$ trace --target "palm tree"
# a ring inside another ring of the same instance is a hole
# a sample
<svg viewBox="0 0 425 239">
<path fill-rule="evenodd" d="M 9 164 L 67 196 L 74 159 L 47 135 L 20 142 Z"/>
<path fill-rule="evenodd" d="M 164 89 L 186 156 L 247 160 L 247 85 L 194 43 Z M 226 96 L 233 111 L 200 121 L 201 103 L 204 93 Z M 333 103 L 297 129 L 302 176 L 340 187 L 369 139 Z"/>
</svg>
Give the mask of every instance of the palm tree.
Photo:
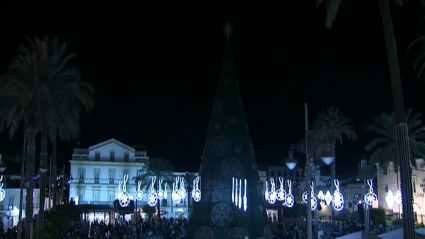
<svg viewBox="0 0 425 239">
<path fill-rule="evenodd" d="M 396 43 L 389 0 L 378 0 L 381 17 L 382 22 L 388 62 L 392 92 L 397 143 L 397 156 L 398 156 L 401 169 L 401 178 L 403 197 L 403 202 L 413 202 L 413 190 L 411 182 L 410 184 L 412 174 L 410 164 L 410 157 L 408 129 L 406 121 L 403 95 L 400 72 L 397 53 Z M 326 26 L 330 29 L 335 19 L 341 0 L 327 0 L 327 7 Z M 403 230 L 404 238 L 414 237 L 415 233 L 414 222 L 413 220 L 403 220 L 404 232 Z M 413 205 L 405 205 L 403 208 L 403 215 L 409 219 L 414 217 Z M 395 0 L 396 4 L 401 5 L 403 1 L 401 0 Z M 322 0 L 316 0 L 317 6 L 324 1 Z"/>
<path fill-rule="evenodd" d="M 399 167 L 399 162 L 396 149 L 397 140 L 394 125 L 395 124 L 394 113 L 389 114 L 387 113 L 382 113 L 373 120 L 373 124 L 367 127 L 367 130 L 375 133 L 379 136 L 366 145 L 365 150 L 371 153 L 370 156 L 370 165 L 374 165 L 378 162 L 379 167 L 386 170 L 389 162 L 393 162 L 397 170 Z M 416 167 L 416 162 L 413 158 L 424 158 L 425 154 L 425 126 L 422 125 L 422 119 L 420 121 L 421 113 L 412 113 L 412 108 L 406 111 L 406 121 L 408 125 L 409 133 L 409 138 L 411 161 L 412 166 Z"/>
<path fill-rule="evenodd" d="M 348 139 L 354 140 L 358 138 L 354 130 L 354 126 L 350 124 L 351 120 L 342 115 L 338 108 L 334 106 L 325 106 L 322 110 L 311 126 L 311 133 L 314 138 L 324 140 L 332 152 L 335 152 L 335 146 L 336 142 L 340 142 L 342 145 L 342 139 L 344 134 Z M 335 178 L 335 159 L 331 164 L 331 189 L 333 192 L 333 181 Z M 334 210 L 332 210 L 332 215 L 331 219 L 334 220 Z"/>
<path fill-rule="evenodd" d="M 143 186 L 146 188 L 150 187 L 151 180 L 149 179 L 156 178 L 156 182 L 155 189 L 158 190 L 159 185 L 159 181 L 160 179 L 164 181 L 165 183 L 170 182 L 172 182 L 172 177 L 174 168 L 172 164 L 169 160 L 165 160 L 164 158 L 151 158 L 153 159 L 149 159 L 149 163 L 148 166 L 140 170 L 147 172 L 144 174 L 136 176 L 138 177 L 133 178 L 135 181 L 137 186 L 137 182 L 141 180 L 143 182 Z M 158 199 L 157 204 L 157 216 L 158 222 L 160 219 L 160 202 Z"/>
<path fill-rule="evenodd" d="M 0 112 L 0 126 L 7 126 L 9 130 L 9 136 L 13 137 L 23 122 L 27 138 L 27 149 L 26 153 L 27 167 L 26 177 L 29 184 L 27 191 L 27 215 L 25 237 L 30 239 L 31 231 L 32 200 L 33 186 L 33 177 L 35 169 L 35 136 L 41 130 L 47 131 L 55 127 L 68 130 L 78 124 L 79 114 L 81 108 L 91 109 L 93 105 L 92 97 L 93 89 L 90 85 L 81 81 L 81 72 L 75 68 L 68 67 L 69 61 L 76 55 L 68 53 L 68 44 L 59 42 L 57 37 L 50 39 L 46 36 L 42 39 L 37 38 L 29 39 L 30 47 L 20 46 L 18 56 L 13 59 L 8 72 L 0 77 Z"/>
<path fill-rule="evenodd" d="M 183 177 L 186 182 L 186 189 L 188 192 L 188 208 L 191 208 L 192 200 L 193 180 L 194 181 L 196 179 L 197 175 L 191 172 L 186 172 L 183 176 Z M 189 213 L 189 219 L 191 215 Z"/>
</svg>

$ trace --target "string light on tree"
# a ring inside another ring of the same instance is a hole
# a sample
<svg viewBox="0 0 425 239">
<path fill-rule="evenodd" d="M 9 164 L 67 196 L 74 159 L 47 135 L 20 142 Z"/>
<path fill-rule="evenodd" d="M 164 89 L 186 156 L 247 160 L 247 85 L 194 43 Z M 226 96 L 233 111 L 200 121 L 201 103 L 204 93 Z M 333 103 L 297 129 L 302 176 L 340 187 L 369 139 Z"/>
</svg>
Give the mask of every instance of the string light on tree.
<svg viewBox="0 0 425 239">
<path fill-rule="evenodd" d="M 141 201 L 143 198 L 143 191 L 141 189 L 141 185 L 142 181 L 138 181 L 137 191 L 136 192 L 135 197 L 137 201 Z"/>
<path fill-rule="evenodd" d="M 295 200 L 294 201 L 294 196 L 292 194 L 292 185 L 291 180 L 287 180 L 288 186 L 288 193 L 286 197 L 286 203 L 285 205 L 290 208 L 293 207 Z"/>
<path fill-rule="evenodd" d="M 335 179 L 334 181 L 335 189 L 335 190 L 332 197 L 332 204 L 333 208 L 337 211 L 341 211 L 344 207 L 344 198 L 342 194 L 339 189 L 339 181 Z"/>
<path fill-rule="evenodd" d="M 364 200 L 366 204 L 371 205 L 373 205 L 378 199 L 377 195 L 373 192 L 373 181 L 372 179 L 368 179 L 367 182 L 369 186 L 369 193 L 368 193 L 364 196 Z"/>
<path fill-rule="evenodd" d="M 241 191 L 242 187 L 242 182 L 240 178 L 239 180 L 239 200 L 238 205 L 239 209 L 241 209 L 242 199 Z"/>
<path fill-rule="evenodd" d="M 232 199 L 232 203 L 234 203 L 234 193 L 235 183 L 235 179 L 236 178 L 232 177 L 232 196 L 231 194 Z"/>
<path fill-rule="evenodd" d="M 200 183 L 200 177 L 198 176 L 193 180 L 193 184 L 192 197 L 195 202 L 199 202 L 201 199 L 201 193 L 200 186 L 199 181 Z M 233 195 L 232 193 L 232 197 L 233 199 Z"/>
<path fill-rule="evenodd" d="M 235 192 L 234 190 L 235 198 L 235 205 L 237 208 L 238 204 L 238 179 L 236 179 L 235 182 Z"/>
</svg>

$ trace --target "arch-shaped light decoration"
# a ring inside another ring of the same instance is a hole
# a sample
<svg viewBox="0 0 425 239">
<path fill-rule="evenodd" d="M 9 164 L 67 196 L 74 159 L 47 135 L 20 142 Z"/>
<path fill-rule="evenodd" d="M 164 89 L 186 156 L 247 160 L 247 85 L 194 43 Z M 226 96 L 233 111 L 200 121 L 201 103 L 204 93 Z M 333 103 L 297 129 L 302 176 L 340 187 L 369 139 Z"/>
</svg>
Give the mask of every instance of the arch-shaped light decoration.
<svg viewBox="0 0 425 239">
<path fill-rule="evenodd" d="M 276 201 L 277 197 L 275 187 L 275 183 L 273 178 L 270 179 L 271 189 L 269 193 L 268 201 L 270 204 L 274 204 Z"/>
<path fill-rule="evenodd" d="M 159 200 L 163 200 L 164 198 L 164 190 L 162 188 L 162 184 L 163 180 L 161 179 L 158 180 L 158 185 L 157 196 Z"/>
<path fill-rule="evenodd" d="M 199 202 L 201 199 L 201 192 L 199 188 L 199 184 L 200 178 L 198 175 L 193 181 L 193 184 L 192 197 L 195 202 Z M 232 197 L 233 199 L 233 195 L 232 193 Z"/>
<path fill-rule="evenodd" d="M 326 203 L 326 205 L 330 205 L 330 204 L 332 200 L 332 196 L 330 192 L 331 191 L 327 191 L 325 195 L 324 199 Z"/>
<path fill-rule="evenodd" d="M 122 207 L 127 207 L 130 201 L 130 198 L 128 192 L 126 190 L 126 186 L 128 179 L 128 174 L 124 175 L 124 180 L 122 188 L 122 194 L 120 200 L 119 198 L 119 202 L 121 206 Z"/>
<path fill-rule="evenodd" d="M 285 205 L 290 208 L 293 207 L 295 200 L 293 195 L 292 194 L 292 185 L 291 180 L 287 180 L 288 188 L 288 194 L 286 196 L 286 203 Z"/>
<path fill-rule="evenodd" d="M 178 193 L 180 197 L 180 198 L 184 200 L 186 197 L 186 190 L 184 186 L 184 179 L 182 176 L 180 179 L 180 187 L 178 191 Z"/>
<path fill-rule="evenodd" d="M 246 194 L 247 188 L 247 181 L 248 180 L 244 179 L 244 194 L 243 198 L 244 210 L 246 213 L 247 209 L 247 198 Z"/>
<path fill-rule="evenodd" d="M 320 200 L 324 200 L 325 199 L 325 195 L 322 190 L 320 190 L 317 196 L 318 199 Z"/>
<path fill-rule="evenodd" d="M 302 199 L 304 203 L 307 203 L 308 201 L 308 193 L 306 190 L 302 195 Z"/>
<path fill-rule="evenodd" d="M 284 189 L 284 181 L 282 177 L 278 177 L 280 185 L 279 188 L 276 193 L 277 197 L 277 200 L 280 201 L 285 201 L 286 199 L 286 191 Z"/>
<path fill-rule="evenodd" d="M 341 211 L 344 207 L 344 198 L 342 193 L 340 193 L 339 186 L 339 181 L 335 179 L 334 181 L 335 189 L 335 190 L 332 197 L 332 205 L 335 211 Z"/>
<path fill-rule="evenodd" d="M 1 175 L 0 178 L 0 202 L 1 202 L 5 199 L 6 195 L 6 192 L 3 188 L 4 185 L 2 181 L 3 181 L 3 175 Z"/>
<path fill-rule="evenodd" d="M 310 198 L 311 202 L 311 211 L 312 211 L 316 210 L 317 206 L 317 199 L 314 193 L 314 183 L 312 182 L 310 186 L 311 190 L 311 195 L 310 193 L 311 200 Z"/>
<path fill-rule="evenodd" d="M 395 201 L 397 204 L 401 204 L 402 202 L 402 194 L 400 190 L 397 190 L 395 194 Z"/>
<path fill-rule="evenodd" d="M 176 177 L 176 181 L 173 184 L 172 198 L 173 202 L 177 204 L 178 203 L 179 203 L 181 199 L 178 192 L 179 180 L 180 180 L 179 177 Z"/>
<path fill-rule="evenodd" d="M 138 181 L 137 191 L 136 192 L 135 197 L 137 201 L 141 201 L 143 198 L 143 191 L 141 189 L 141 185 L 142 181 Z"/>
<path fill-rule="evenodd" d="M 156 192 L 154 186 L 156 179 L 156 177 L 153 177 L 152 180 L 150 188 L 150 191 L 148 195 L 148 204 L 152 207 L 154 207 L 157 203 L 157 201 L 158 197 Z"/>
<path fill-rule="evenodd" d="M 394 205 L 395 201 L 395 198 L 393 193 L 392 190 L 389 190 L 386 197 L 386 202 L 389 209 L 392 209 Z"/>
<path fill-rule="evenodd" d="M 368 179 L 367 182 L 369 186 L 369 193 L 368 193 L 364 196 L 364 200 L 366 204 L 371 205 L 372 205 L 378 200 L 378 196 L 373 192 L 373 181 L 372 179 Z"/>
</svg>

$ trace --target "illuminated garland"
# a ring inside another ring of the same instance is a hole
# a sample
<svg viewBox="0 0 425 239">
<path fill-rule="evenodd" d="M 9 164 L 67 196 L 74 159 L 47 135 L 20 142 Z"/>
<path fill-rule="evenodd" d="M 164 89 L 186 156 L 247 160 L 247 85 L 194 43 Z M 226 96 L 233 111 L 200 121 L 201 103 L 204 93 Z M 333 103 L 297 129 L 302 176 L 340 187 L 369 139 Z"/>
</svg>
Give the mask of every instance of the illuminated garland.
<svg viewBox="0 0 425 239">
<path fill-rule="evenodd" d="M 247 198 L 246 194 L 247 188 L 247 181 L 245 178 L 244 183 L 244 196 L 243 198 L 244 208 L 245 213 L 247 209 Z"/>
<path fill-rule="evenodd" d="M 3 175 L 1 175 L 0 178 L 0 183 L 1 181 L 0 186 L 0 202 L 1 202 L 5 199 L 6 195 L 6 192 L 3 188 L 4 184 L 2 183 L 3 179 Z"/>
<path fill-rule="evenodd" d="M 286 197 L 286 203 L 285 205 L 290 208 L 293 207 L 295 200 L 294 201 L 294 196 L 292 194 L 292 185 L 291 180 L 287 180 L 288 186 L 288 193 Z"/>
<path fill-rule="evenodd" d="M 386 197 L 386 202 L 389 209 L 392 209 L 394 205 L 395 201 L 395 197 L 392 191 L 393 190 L 389 190 Z"/>
<path fill-rule="evenodd" d="M 178 192 L 180 197 L 180 198 L 184 200 L 186 197 L 186 190 L 184 186 L 184 179 L 182 176 L 180 179 L 180 187 Z"/>
<path fill-rule="evenodd" d="M 143 191 L 141 189 L 141 185 L 142 181 L 138 181 L 138 185 L 135 197 L 137 201 L 141 201 L 143 198 Z"/>
<path fill-rule="evenodd" d="M 278 190 L 277 191 L 277 200 L 279 201 L 283 201 L 285 204 L 286 198 L 286 191 L 284 189 L 284 182 L 283 178 L 279 177 L 280 186 Z"/>
<path fill-rule="evenodd" d="M 193 184 L 192 197 L 195 202 L 199 202 L 201 199 L 201 190 L 199 189 L 199 185 L 200 177 L 198 176 L 193 180 Z"/>
<path fill-rule="evenodd" d="M 373 192 L 373 181 L 374 180 L 370 179 L 368 180 L 367 180 L 369 187 L 369 193 L 368 193 L 364 196 L 364 200 L 366 204 L 371 205 L 372 205 L 378 200 L 378 196 Z"/>
<path fill-rule="evenodd" d="M 271 189 L 268 196 L 268 201 L 270 204 L 274 204 L 276 201 L 277 197 L 275 187 L 275 183 L 273 178 L 270 179 Z"/>
<path fill-rule="evenodd" d="M 332 197 L 332 204 L 333 208 L 337 211 L 341 211 L 344 207 L 344 198 L 342 194 L 340 193 L 339 186 L 339 181 L 335 179 L 334 182 L 335 186 L 335 190 Z"/>
<path fill-rule="evenodd" d="M 247 181 L 248 180 L 244 179 L 244 186 L 242 186 L 242 179 L 234 178 L 233 176 L 232 181 L 232 202 L 235 204 L 236 208 L 242 209 L 242 205 L 243 207 L 243 209 L 246 213 L 247 207 Z M 242 193 L 242 188 L 243 190 L 243 196 Z"/>
<path fill-rule="evenodd" d="M 164 195 L 165 193 L 163 189 L 162 188 L 162 184 L 163 180 L 161 178 L 160 180 L 159 178 L 158 183 L 157 197 L 159 200 L 163 200 L 164 199 Z"/>
<path fill-rule="evenodd" d="M 154 188 L 155 180 L 156 182 L 156 177 L 153 177 L 152 180 L 150 188 L 150 191 L 148 195 L 148 204 L 152 207 L 154 207 L 157 203 L 157 201 L 158 197 L 156 192 Z"/>
<path fill-rule="evenodd" d="M 124 182 L 122 188 L 123 186 L 123 188 L 120 199 L 119 200 L 120 205 L 123 207 L 127 207 L 130 201 L 130 198 L 128 192 L 126 190 L 126 186 L 128 179 L 128 175 L 127 173 L 124 177 Z"/>
</svg>

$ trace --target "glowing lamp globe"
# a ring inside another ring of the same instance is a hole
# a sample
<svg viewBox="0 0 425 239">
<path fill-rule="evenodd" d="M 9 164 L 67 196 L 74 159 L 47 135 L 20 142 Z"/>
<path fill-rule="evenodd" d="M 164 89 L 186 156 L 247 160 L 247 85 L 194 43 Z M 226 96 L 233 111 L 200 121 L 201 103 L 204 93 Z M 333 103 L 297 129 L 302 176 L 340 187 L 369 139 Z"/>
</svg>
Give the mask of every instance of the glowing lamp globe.
<svg viewBox="0 0 425 239">
<path fill-rule="evenodd" d="M 288 153 L 289 155 L 287 159 L 286 158 L 285 163 L 290 170 L 292 170 L 296 167 L 297 163 L 297 161 L 298 160 L 294 159 L 293 155 L 293 151 L 289 151 Z"/>
<path fill-rule="evenodd" d="M 321 158 L 323 162 L 327 165 L 330 165 L 334 160 L 335 156 L 334 156 L 330 153 L 324 153 Z"/>
</svg>

